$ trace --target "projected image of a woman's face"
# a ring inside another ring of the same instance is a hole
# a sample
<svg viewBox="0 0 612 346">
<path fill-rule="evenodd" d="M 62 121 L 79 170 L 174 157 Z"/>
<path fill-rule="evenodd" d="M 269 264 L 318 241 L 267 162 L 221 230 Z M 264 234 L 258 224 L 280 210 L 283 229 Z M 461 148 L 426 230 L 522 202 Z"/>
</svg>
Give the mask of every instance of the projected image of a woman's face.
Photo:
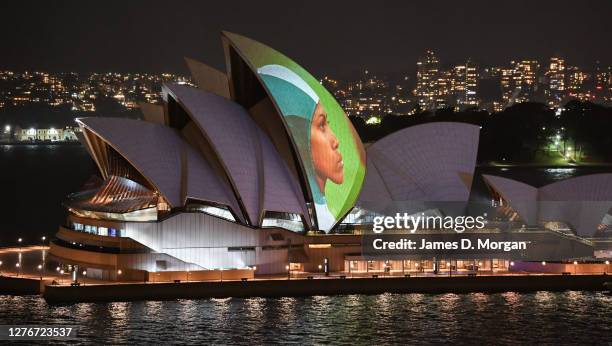
<svg viewBox="0 0 612 346">
<path fill-rule="evenodd" d="M 308 189 L 308 202 L 314 203 L 314 219 L 319 230 L 328 231 L 352 209 L 358 197 L 365 175 L 365 153 L 360 139 L 345 112 L 330 92 L 326 90 L 319 81 L 297 64 L 282 54 L 260 43 L 233 35 L 233 45 L 240 51 L 241 55 L 257 74 L 263 88 L 275 107 L 276 112 L 270 112 L 270 118 L 266 121 L 282 121 L 296 155 L 295 168 L 300 170 L 301 183 Z M 279 115 L 282 119 L 273 119 Z"/>
<path fill-rule="evenodd" d="M 321 192 L 325 192 L 325 184 L 328 179 L 337 184 L 342 184 L 344 180 L 344 164 L 342 156 L 338 149 L 340 144 L 335 134 L 329 125 L 328 116 L 320 102 L 318 102 L 313 114 L 310 131 L 310 142 L 312 159 L 316 175 L 316 180 Z"/>
</svg>

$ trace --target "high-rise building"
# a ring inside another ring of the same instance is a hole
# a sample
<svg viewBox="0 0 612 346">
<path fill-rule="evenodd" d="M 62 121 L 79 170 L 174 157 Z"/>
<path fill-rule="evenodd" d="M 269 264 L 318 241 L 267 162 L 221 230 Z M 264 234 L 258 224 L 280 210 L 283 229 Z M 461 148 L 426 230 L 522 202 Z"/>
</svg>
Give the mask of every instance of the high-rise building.
<svg viewBox="0 0 612 346">
<path fill-rule="evenodd" d="M 538 86 L 538 73 L 540 65 L 537 60 L 523 60 L 521 61 L 511 61 L 510 67 L 500 69 L 500 84 L 502 91 L 502 104 L 506 107 L 513 105 L 512 104 L 532 101 Z"/>
<path fill-rule="evenodd" d="M 548 86 L 547 100 L 547 104 L 551 107 L 559 107 L 564 98 L 566 94 L 566 86 L 565 82 L 566 76 L 565 62 L 563 58 L 557 57 L 551 57 L 549 67 L 547 73 L 549 88 Z"/>
<path fill-rule="evenodd" d="M 414 94 L 421 109 L 426 110 L 433 110 L 437 108 L 438 87 L 439 61 L 432 50 L 427 50 L 424 56 L 417 61 L 417 75 L 416 86 L 414 92 Z"/>
<path fill-rule="evenodd" d="M 477 93 L 478 79 L 478 72 L 475 64 L 468 60 L 465 64 L 455 66 L 453 69 L 453 92 L 455 97 L 456 107 L 458 109 L 463 109 L 472 107 L 476 107 L 479 105 L 479 101 Z"/>
<path fill-rule="evenodd" d="M 514 68 L 501 68 L 499 73 L 500 79 L 500 85 L 502 93 L 502 104 L 504 108 L 514 103 L 515 98 L 514 94 L 516 86 L 515 84 L 514 73 L 515 73 Z"/>
<path fill-rule="evenodd" d="M 594 75 L 594 94 L 596 102 L 602 102 L 606 103 L 612 100 L 612 67 L 602 67 L 599 61 L 597 61 L 595 70 Z"/>
<path fill-rule="evenodd" d="M 586 73 L 577 67 L 568 67 L 567 70 L 568 77 L 568 81 L 567 88 L 568 96 L 584 101 L 593 100 L 594 94 L 586 86 L 587 81 L 590 79 L 590 75 Z"/>
<path fill-rule="evenodd" d="M 516 103 L 532 101 L 534 94 L 537 89 L 538 73 L 540 65 L 537 60 L 523 60 L 516 63 L 514 68 L 515 72 L 514 74 L 516 87 L 520 89 L 517 96 Z"/>
<path fill-rule="evenodd" d="M 438 74 L 436 92 L 436 96 L 435 100 L 436 108 L 444 108 L 450 106 L 451 102 L 452 91 L 453 85 L 453 80 L 451 71 L 444 70 L 439 72 Z"/>
</svg>

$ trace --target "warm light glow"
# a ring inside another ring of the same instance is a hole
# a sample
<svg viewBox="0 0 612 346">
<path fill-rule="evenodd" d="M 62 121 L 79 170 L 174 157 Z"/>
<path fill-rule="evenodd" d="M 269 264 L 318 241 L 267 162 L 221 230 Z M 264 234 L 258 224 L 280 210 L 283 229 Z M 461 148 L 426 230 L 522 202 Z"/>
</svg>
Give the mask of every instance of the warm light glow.
<svg viewBox="0 0 612 346">
<path fill-rule="evenodd" d="M 322 269 L 322 265 L 319 264 L 318 267 L 318 269 Z"/>
<path fill-rule="evenodd" d="M 39 271 L 40 270 L 42 269 L 42 265 L 39 264 L 38 267 Z"/>
<path fill-rule="evenodd" d="M 309 244 L 308 247 L 311 248 L 330 248 L 333 246 L 330 244 Z"/>
<path fill-rule="evenodd" d="M 64 270 L 61 270 L 60 273 L 62 276 L 64 274 Z"/>
<path fill-rule="evenodd" d="M 60 267 L 57 267 L 56 270 L 58 273 L 60 271 Z"/>
<path fill-rule="evenodd" d="M 16 263 L 16 267 L 20 267 L 20 263 Z"/>
<path fill-rule="evenodd" d="M 545 266 L 546 264 L 546 262 L 544 261 L 542 261 L 542 265 Z"/>
<path fill-rule="evenodd" d="M 86 270 L 85 272 L 84 270 L 82 273 L 83 276 L 86 276 L 87 274 Z"/>
<path fill-rule="evenodd" d="M 510 262 L 510 266 L 514 266 L 515 263 L 512 261 Z"/>
<path fill-rule="evenodd" d="M 289 265 L 286 265 L 285 268 L 287 271 L 289 269 Z"/>
<path fill-rule="evenodd" d="M 576 265 L 579 263 L 577 261 L 573 261 L 573 264 Z"/>
<path fill-rule="evenodd" d="M 122 270 L 118 270 L 117 273 L 119 275 L 121 275 L 122 274 Z"/>
<path fill-rule="evenodd" d="M 21 243 L 22 242 L 22 238 L 18 238 L 18 242 Z"/>
<path fill-rule="evenodd" d="M 608 261 L 607 259 L 605 262 L 606 265 L 609 265 L 610 263 L 609 259 Z M 0 261 L 0 263 L 1 263 L 1 262 Z"/>
</svg>

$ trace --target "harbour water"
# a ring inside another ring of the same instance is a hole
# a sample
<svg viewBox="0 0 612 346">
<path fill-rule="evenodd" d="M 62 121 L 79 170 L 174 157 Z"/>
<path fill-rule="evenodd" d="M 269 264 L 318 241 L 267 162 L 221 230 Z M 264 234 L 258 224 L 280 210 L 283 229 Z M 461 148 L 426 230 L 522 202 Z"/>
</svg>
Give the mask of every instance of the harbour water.
<svg viewBox="0 0 612 346">
<path fill-rule="evenodd" d="M 271 298 L 186 300 L 101 303 L 82 303 L 64 306 L 50 306 L 41 298 L 34 296 L 14 297 L 0 295 L 0 325 L 71 325 L 78 328 L 76 344 L 131 344 L 135 343 L 162 344 L 245 344 L 254 345 L 279 343 L 308 344 L 431 344 L 435 343 L 472 344 L 609 345 L 612 340 L 612 296 L 599 292 L 566 291 L 554 292 L 484 294 L 478 293 L 459 295 L 398 294 L 329 296 L 319 296 L 300 298 Z"/>
</svg>

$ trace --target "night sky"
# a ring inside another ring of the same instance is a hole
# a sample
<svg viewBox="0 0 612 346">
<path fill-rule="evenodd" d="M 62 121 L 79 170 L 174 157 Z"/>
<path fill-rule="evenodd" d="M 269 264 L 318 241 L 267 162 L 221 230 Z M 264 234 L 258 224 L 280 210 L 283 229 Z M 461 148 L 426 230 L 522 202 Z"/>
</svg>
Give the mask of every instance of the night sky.
<svg viewBox="0 0 612 346">
<path fill-rule="evenodd" d="M 95 72 L 170 72 L 187 73 L 182 57 L 190 56 L 219 68 L 223 68 L 223 54 L 219 37 L 220 30 L 233 31 L 263 42 L 289 55 L 316 75 L 347 76 L 365 67 L 376 72 L 413 71 L 417 57 L 427 48 L 435 49 L 444 64 L 460 63 L 468 56 L 481 65 L 506 65 L 511 59 L 534 58 L 544 61 L 554 54 L 562 54 L 570 64 L 591 68 L 598 59 L 605 65 L 612 65 L 612 1 L 535 1 L 421 1 L 284 1 L 82 1 L 1 1 L 0 6 L 0 69 Z"/>
</svg>

